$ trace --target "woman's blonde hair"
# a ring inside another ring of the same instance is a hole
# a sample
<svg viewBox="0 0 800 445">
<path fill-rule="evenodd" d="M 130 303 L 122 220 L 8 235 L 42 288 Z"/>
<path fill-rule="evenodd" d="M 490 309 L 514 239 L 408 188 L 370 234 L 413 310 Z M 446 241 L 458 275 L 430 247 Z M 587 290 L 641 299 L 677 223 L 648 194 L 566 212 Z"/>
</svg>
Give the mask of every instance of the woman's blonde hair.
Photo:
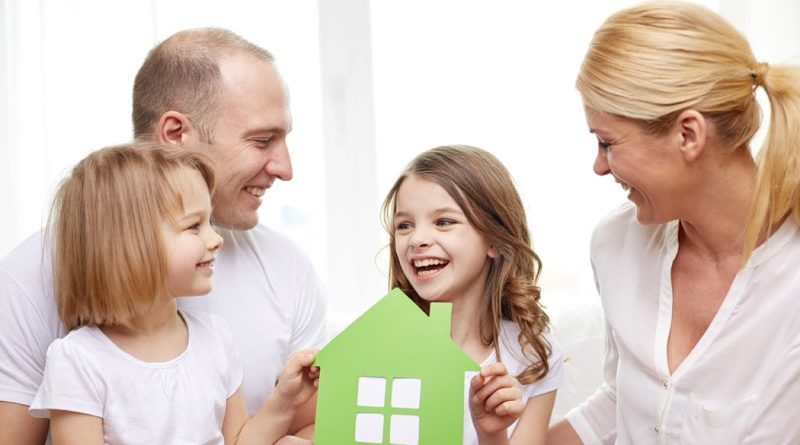
<svg viewBox="0 0 800 445">
<path fill-rule="evenodd" d="M 131 144 L 104 148 L 94 152 L 78 163 L 61 185 L 55 197 L 50 218 L 48 236 L 55 236 L 54 265 L 54 287 L 58 311 L 67 331 L 83 325 L 125 325 L 135 316 L 149 309 L 158 297 L 166 295 L 166 258 L 161 237 L 161 225 L 165 219 L 173 222 L 184 206 L 177 177 L 186 169 L 199 172 L 212 194 L 215 180 L 211 159 L 197 151 L 154 144 Z"/>
<path fill-rule="evenodd" d="M 722 144 L 733 149 L 748 150 L 750 141 L 760 125 L 761 112 L 755 97 L 755 89 L 760 86 L 765 90 L 771 105 L 771 119 L 767 136 L 759 155 L 756 189 L 744 236 L 744 258 L 748 258 L 761 236 L 791 212 L 800 222 L 800 66 L 770 66 L 756 60 L 746 39 L 719 15 L 702 6 L 678 2 L 650 2 L 623 10 L 611 16 L 596 32 L 581 67 L 576 84 L 587 108 L 639 121 L 645 130 L 658 135 L 667 130 L 683 110 L 692 109 L 699 111 L 714 124 Z"/>
<path fill-rule="evenodd" d="M 429 303 L 418 296 L 403 272 L 395 248 L 395 218 L 397 193 L 404 180 L 412 174 L 440 185 L 464 212 L 468 221 L 498 252 L 497 258 L 489 258 L 490 265 L 482 300 L 483 310 L 479 325 L 481 338 L 485 346 L 494 346 L 500 360 L 498 344 L 502 319 L 511 320 L 519 326 L 520 332 L 518 340 L 527 359 L 532 363 L 517 378 L 525 385 L 545 377 L 549 370 L 550 345 L 542 335 L 548 327 L 549 320 L 540 303 L 540 289 L 536 283 L 541 269 L 541 261 L 532 248 L 524 207 L 508 171 L 496 157 L 479 148 L 461 145 L 438 147 L 424 152 L 411 161 L 387 194 L 382 207 L 382 220 L 390 239 L 389 288 L 398 287 L 425 311 L 429 311 Z"/>
</svg>

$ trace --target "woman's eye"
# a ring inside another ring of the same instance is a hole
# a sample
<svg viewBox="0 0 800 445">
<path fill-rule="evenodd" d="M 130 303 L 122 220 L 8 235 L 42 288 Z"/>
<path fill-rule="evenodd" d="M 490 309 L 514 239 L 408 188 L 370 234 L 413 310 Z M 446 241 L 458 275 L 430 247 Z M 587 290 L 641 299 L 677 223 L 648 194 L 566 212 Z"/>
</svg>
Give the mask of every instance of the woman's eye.
<svg viewBox="0 0 800 445">
<path fill-rule="evenodd" d="M 613 144 L 609 141 L 605 140 L 598 140 L 598 146 L 599 148 L 609 150 L 612 145 Z"/>
</svg>

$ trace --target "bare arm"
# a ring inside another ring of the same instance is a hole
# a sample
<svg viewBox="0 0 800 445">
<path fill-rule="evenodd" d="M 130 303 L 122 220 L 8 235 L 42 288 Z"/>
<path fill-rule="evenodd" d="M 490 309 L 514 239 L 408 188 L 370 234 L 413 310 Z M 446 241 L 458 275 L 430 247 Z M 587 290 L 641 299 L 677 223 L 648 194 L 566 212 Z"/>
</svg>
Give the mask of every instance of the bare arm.
<svg viewBox="0 0 800 445">
<path fill-rule="evenodd" d="M 310 367 L 318 350 L 303 350 L 291 355 L 279 379 L 278 384 L 255 416 L 249 419 L 240 390 L 228 399 L 223 426 L 223 434 L 226 444 L 237 444 L 241 445 L 275 443 L 289 432 L 301 408 L 315 396 L 319 369 Z"/>
<path fill-rule="evenodd" d="M 28 412 L 28 406 L 20 404 L 8 402 L 0 402 L 0 444 L 40 445 L 45 443 L 48 430 L 48 419 L 40 419 L 32 417 Z"/>
<path fill-rule="evenodd" d="M 104 439 L 102 418 L 86 414 L 67 411 L 51 410 L 51 440 L 53 445 L 100 445 L 104 444 Z"/>
<path fill-rule="evenodd" d="M 309 400 L 299 407 L 289 430 L 290 434 L 291 434 L 304 439 L 313 440 L 316 409 L 316 404 L 317 396 L 315 392 L 314 394 Z"/>
<path fill-rule="evenodd" d="M 555 390 L 530 398 L 527 402 L 524 410 L 510 441 L 511 445 L 545 445 L 548 435 L 547 427 L 549 423 L 556 396 Z"/>
<path fill-rule="evenodd" d="M 558 445 L 582 445 L 583 443 L 580 439 L 577 433 L 571 425 L 566 419 L 562 419 L 551 427 L 549 429 L 547 435 L 547 444 Z"/>
</svg>

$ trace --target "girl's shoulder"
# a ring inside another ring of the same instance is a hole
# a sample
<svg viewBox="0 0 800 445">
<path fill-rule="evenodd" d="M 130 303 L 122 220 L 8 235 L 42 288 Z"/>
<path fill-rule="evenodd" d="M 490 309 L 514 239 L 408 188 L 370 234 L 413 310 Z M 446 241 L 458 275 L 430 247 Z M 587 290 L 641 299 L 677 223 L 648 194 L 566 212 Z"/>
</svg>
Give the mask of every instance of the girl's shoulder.
<svg viewBox="0 0 800 445">
<path fill-rule="evenodd" d="M 186 322 L 190 337 L 195 339 L 202 343 L 206 343 L 207 341 L 220 340 L 227 346 L 233 343 L 233 338 L 227 321 L 220 316 L 216 314 L 198 310 L 193 310 L 179 309 L 180 313 Z"/>
<path fill-rule="evenodd" d="M 531 348 L 520 343 L 519 335 L 521 329 L 512 321 L 503 319 L 498 339 L 498 348 L 500 352 L 500 359 L 512 375 L 518 375 L 533 364 L 537 363 L 539 360 L 535 352 Z M 563 380 L 563 367 L 564 357 L 562 349 L 557 340 L 548 329 L 540 333 L 540 339 L 544 340 L 549 347 L 550 352 L 547 358 L 548 366 L 548 374 L 538 381 L 524 386 L 528 396 L 544 393 L 558 388 Z"/>
</svg>

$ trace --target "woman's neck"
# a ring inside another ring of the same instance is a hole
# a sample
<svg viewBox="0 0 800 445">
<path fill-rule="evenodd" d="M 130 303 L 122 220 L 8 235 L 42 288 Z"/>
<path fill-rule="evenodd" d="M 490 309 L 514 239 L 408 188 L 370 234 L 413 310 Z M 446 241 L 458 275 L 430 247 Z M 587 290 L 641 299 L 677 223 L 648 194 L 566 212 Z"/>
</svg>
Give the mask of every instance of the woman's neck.
<svg viewBox="0 0 800 445">
<path fill-rule="evenodd" d="M 188 344 L 188 329 L 182 316 L 178 313 L 175 299 L 171 297 L 167 297 L 162 301 L 157 301 L 150 310 L 133 318 L 127 326 L 119 325 L 112 325 L 100 327 L 104 334 L 122 350 L 140 360 L 147 362 L 161 362 L 168 361 L 177 357 L 184 352 Z"/>
<path fill-rule="evenodd" d="M 681 218 L 681 247 L 690 249 L 717 262 L 741 255 L 743 247 L 743 236 L 755 186 L 755 164 L 749 153 L 741 151 L 731 154 L 715 176 L 702 188 L 698 187 L 698 199 L 691 202 L 691 213 Z"/>
</svg>

